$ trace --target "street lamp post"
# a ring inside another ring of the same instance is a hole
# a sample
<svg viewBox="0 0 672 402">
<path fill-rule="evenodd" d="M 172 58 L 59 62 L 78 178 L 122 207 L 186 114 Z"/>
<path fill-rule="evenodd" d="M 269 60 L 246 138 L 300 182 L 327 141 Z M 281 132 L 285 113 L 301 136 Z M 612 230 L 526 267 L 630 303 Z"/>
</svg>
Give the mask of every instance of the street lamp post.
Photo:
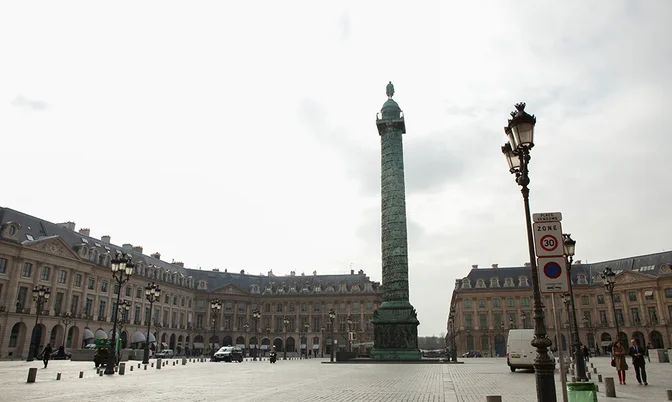
<svg viewBox="0 0 672 402">
<path fill-rule="evenodd" d="M 362 355 L 363 353 L 362 348 L 363 350 L 363 338 L 364 330 L 365 329 L 361 328 L 358 330 L 359 336 L 358 335 L 359 345 L 359 354 Z"/>
<path fill-rule="evenodd" d="M 565 306 L 567 313 L 567 322 L 568 328 L 567 341 L 568 345 L 572 338 L 573 331 L 572 322 L 572 314 L 570 305 L 571 303 L 571 296 L 568 292 L 561 295 L 562 302 Z M 573 356 L 570 352 L 570 358 Z"/>
<path fill-rule="evenodd" d="M 62 315 L 61 320 L 61 321 L 64 325 L 64 335 L 62 345 L 65 349 L 66 345 L 67 333 L 68 335 L 67 329 L 69 324 L 72 323 L 72 314 L 69 310 Z"/>
<path fill-rule="evenodd" d="M 285 316 L 283 318 L 284 339 L 283 354 L 283 360 L 287 360 L 287 327 L 289 323 L 289 319 Z"/>
<path fill-rule="evenodd" d="M 157 285 L 152 282 L 145 287 L 145 295 L 146 299 L 149 303 L 149 314 L 147 320 L 147 328 L 148 328 L 146 336 L 145 345 L 142 364 L 149 365 L 150 345 L 151 317 L 153 308 L 153 304 L 160 299 L 161 294 L 161 290 L 159 285 Z M 158 347 L 158 339 L 157 342 Z"/>
<path fill-rule="evenodd" d="M 616 313 L 614 296 L 615 280 L 616 274 L 612 271 L 610 267 L 606 267 L 602 274 L 603 283 L 605 288 L 610 295 L 612 305 L 612 309 L 614 316 L 614 320 L 616 331 L 616 335 L 614 343 L 619 341 L 620 330 L 618 317 Z"/>
<path fill-rule="evenodd" d="M 267 334 L 268 340 L 269 338 L 269 344 L 270 342 L 270 337 L 271 329 L 270 327 L 266 327 L 265 330 Z"/>
<path fill-rule="evenodd" d="M 494 332 L 494 330 L 492 329 L 485 330 L 488 337 L 489 349 L 489 357 L 493 358 L 492 347 L 492 343 Z"/>
<path fill-rule="evenodd" d="M 520 187 L 524 202 L 528 247 L 531 269 L 533 289 L 534 303 L 535 337 L 531 344 L 538 350 L 534 365 L 536 379 L 537 401 L 553 402 L 557 400 L 555 387 L 554 370 L 554 364 L 548 353 L 548 349 L 552 344 L 551 340 L 547 338 L 544 307 L 539 285 L 539 276 L 535 256 L 534 244 L 531 215 L 529 201 L 529 163 L 531 159 L 530 152 L 534 145 L 534 129 L 536 122 L 536 117 L 525 112 L 525 103 L 519 103 L 515 105 L 516 111 L 512 112 L 505 131 L 509 141 L 501 148 L 507 159 L 510 173 L 515 174 L 516 182 Z"/>
<path fill-rule="evenodd" d="M 451 355 L 449 357 L 449 361 L 457 362 L 457 345 L 456 338 L 455 325 L 456 313 L 455 306 L 452 306 L 450 310 L 449 316 L 450 332 L 451 339 L 450 346 L 451 350 L 450 351 Z"/>
<path fill-rule="evenodd" d="M 126 300 L 125 300 L 117 304 L 117 320 L 116 322 L 118 331 L 121 335 L 124 325 L 128 322 L 127 317 L 131 307 L 132 303 Z M 121 361 L 121 346 L 117 350 L 117 361 Z"/>
<path fill-rule="evenodd" d="M 331 362 L 334 362 L 334 321 L 336 317 L 336 314 L 334 310 L 330 308 L 329 314 L 329 318 L 331 325 L 331 345 L 330 350 L 331 354 L 330 359 Z"/>
<path fill-rule="evenodd" d="M 573 336 L 573 342 L 574 356 L 576 368 L 576 374 L 578 381 L 587 381 L 585 362 L 582 351 L 575 305 L 573 289 L 571 278 L 571 268 L 575 252 L 575 247 L 576 241 L 571 238 L 571 234 L 563 234 L 563 244 L 566 266 L 570 280 L 569 281 L 570 300 L 572 312 Z"/>
<path fill-rule="evenodd" d="M 351 326 L 353 323 L 351 316 L 348 316 L 347 318 L 348 330 L 348 352 L 351 352 L 352 350 L 352 342 L 351 337 L 352 339 L 351 332 Z"/>
<path fill-rule="evenodd" d="M 308 339 L 308 335 L 310 327 L 309 323 L 305 321 L 304 325 L 305 341 L 305 357 L 307 360 L 308 356 L 308 345 L 309 347 Z"/>
<path fill-rule="evenodd" d="M 111 265 L 110 264 L 113 280 L 117 283 L 118 289 L 116 300 L 116 304 L 117 308 L 113 309 L 113 325 L 112 336 L 109 355 L 104 374 L 109 375 L 113 375 L 115 372 L 116 360 L 116 343 L 117 321 L 120 300 L 120 296 L 122 292 L 122 284 L 128 281 L 133 272 L 134 266 L 130 254 L 117 253 L 115 257 L 110 261 Z"/>
<path fill-rule="evenodd" d="M 527 314 L 524 312 L 521 313 L 522 327 L 524 329 L 526 329 L 527 325 L 526 326 Z"/>
<path fill-rule="evenodd" d="M 503 337 L 505 326 L 505 325 L 503 321 L 501 321 L 500 324 L 500 333 Z"/>
<path fill-rule="evenodd" d="M 29 348 L 29 353 L 28 357 L 25 361 L 34 361 L 34 356 L 39 352 L 39 347 L 40 337 L 37 336 L 37 331 L 40 313 L 44 308 L 44 306 L 50 297 L 51 290 L 42 285 L 33 287 L 33 300 L 36 304 L 36 314 L 35 325 L 32 332 L 32 337 Z"/>
<path fill-rule="evenodd" d="M 243 325 L 243 327 L 245 331 L 246 334 L 245 337 L 247 339 L 248 345 L 248 354 L 249 352 L 249 327 L 250 327 L 248 322 L 245 322 Z M 249 357 L 249 354 L 248 355 Z"/>
<path fill-rule="evenodd" d="M 324 355 L 324 351 L 326 346 L 324 343 L 324 335 L 325 327 L 323 324 L 320 329 L 321 335 L 320 339 L 321 349 L 321 356 L 323 359 Z"/>
<path fill-rule="evenodd" d="M 255 308 L 252 313 L 252 316 L 255 321 L 255 331 L 258 335 L 257 336 L 257 345 L 255 349 L 254 358 L 253 356 L 253 361 L 257 361 L 257 356 L 259 352 L 259 337 L 260 339 L 262 333 L 261 332 L 259 326 L 259 321 L 261 317 L 261 313 L 259 309 Z"/>
<path fill-rule="evenodd" d="M 216 320 L 222 307 L 222 302 L 218 299 L 213 299 L 210 304 L 212 319 L 212 328 L 213 334 L 211 340 L 211 357 L 214 355 L 215 351 L 214 341 L 216 336 L 216 326 L 217 322 Z"/>
<path fill-rule="evenodd" d="M 157 342 L 156 348 L 156 352 L 160 351 L 162 347 L 160 340 L 160 331 L 162 330 L 163 326 L 160 322 L 158 317 L 154 318 L 154 322 L 153 326 L 155 330 L 156 335 L 155 336 L 156 344 Z"/>
<path fill-rule="evenodd" d="M 509 329 L 515 329 L 515 324 L 513 318 L 514 317 L 509 317 Z"/>
</svg>

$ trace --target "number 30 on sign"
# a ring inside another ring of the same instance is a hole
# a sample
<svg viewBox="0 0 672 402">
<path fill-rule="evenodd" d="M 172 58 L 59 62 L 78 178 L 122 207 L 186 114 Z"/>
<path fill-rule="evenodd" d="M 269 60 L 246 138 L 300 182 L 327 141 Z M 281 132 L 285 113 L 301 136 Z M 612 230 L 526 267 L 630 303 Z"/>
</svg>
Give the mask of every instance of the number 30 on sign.
<svg viewBox="0 0 672 402">
<path fill-rule="evenodd" d="M 562 256 L 564 252 L 561 223 L 559 222 L 542 222 L 538 223 L 534 223 L 533 227 L 535 240 L 535 248 L 537 257 Z"/>
</svg>

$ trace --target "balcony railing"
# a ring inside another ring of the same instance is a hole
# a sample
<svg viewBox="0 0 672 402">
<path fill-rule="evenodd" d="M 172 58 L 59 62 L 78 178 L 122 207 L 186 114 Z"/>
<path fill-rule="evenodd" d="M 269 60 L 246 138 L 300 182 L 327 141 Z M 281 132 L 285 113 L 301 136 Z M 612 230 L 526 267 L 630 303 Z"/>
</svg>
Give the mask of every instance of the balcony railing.
<svg viewBox="0 0 672 402">
<path fill-rule="evenodd" d="M 97 322 L 98 321 L 106 322 L 107 321 L 107 317 L 102 316 L 98 316 L 97 318 Z"/>
<path fill-rule="evenodd" d="M 22 314 L 30 314 L 31 312 L 31 308 L 25 308 L 17 307 L 16 310 L 17 313 Z"/>
<path fill-rule="evenodd" d="M 136 319 L 136 320 L 133 321 L 133 324 L 136 325 L 141 325 L 141 320 Z"/>
</svg>

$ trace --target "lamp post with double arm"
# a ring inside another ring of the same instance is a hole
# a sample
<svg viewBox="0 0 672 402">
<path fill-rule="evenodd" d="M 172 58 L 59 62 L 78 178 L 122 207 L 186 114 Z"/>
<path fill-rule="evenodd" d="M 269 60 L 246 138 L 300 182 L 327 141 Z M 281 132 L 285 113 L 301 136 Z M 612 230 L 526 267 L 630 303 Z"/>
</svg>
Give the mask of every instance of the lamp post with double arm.
<svg viewBox="0 0 672 402">
<path fill-rule="evenodd" d="M 330 353 L 331 351 L 330 361 L 333 362 L 334 360 L 335 351 L 334 344 L 335 346 L 334 338 L 334 334 L 335 332 L 334 327 L 334 323 L 336 316 L 334 309 L 330 309 L 329 314 L 329 318 L 331 326 L 331 338 Z"/>
<path fill-rule="evenodd" d="M 576 315 L 576 310 L 572 283 L 571 278 L 571 268 L 575 252 L 575 246 L 576 242 L 571 238 L 571 234 L 563 234 L 563 240 L 564 256 L 566 264 L 566 268 L 570 279 L 569 284 L 570 298 L 569 296 L 572 311 L 573 339 L 573 345 L 576 370 L 576 376 L 578 381 L 587 381 L 585 362 L 583 355 L 579 333 L 578 323 Z"/>
<path fill-rule="evenodd" d="M 145 287 L 145 297 L 149 304 L 149 309 L 147 317 L 147 332 L 145 341 L 145 345 L 142 364 L 149 365 L 150 345 L 151 317 L 153 308 L 153 304 L 160 299 L 161 293 L 160 286 L 152 282 Z"/>
<path fill-rule="evenodd" d="M 614 344 L 619 341 L 620 331 L 619 322 L 615 307 L 614 291 L 615 285 L 615 281 L 616 273 L 612 271 L 610 267 L 606 267 L 601 275 L 603 280 L 603 284 L 606 290 L 610 295 L 616 333 Z"/>
<path fill-rule="evenodd" d="M 43 285 L 33 287 L 33 300 L 36 304 L 36 312 L 35 325 L 32 332 L 32 337 L 29 348 L 29 354 L 26 361 L 33 361 L 35 356 L 39 351 L 39 346 L 41 335 L 38 336 L 38 326 L 40 314 L 44 308 L 44 305 L 49 301 L 51 290 Z"/>
<path fill-rule="evenodd" d="M 351 327 L 353 323 L 351 316 L 347 316 L 348 332 L 347 336 L 348 342 L 348 352 L 351 352 L 352 350 L 352 334 Z"/>
<path fill-rule="evenodd" d="M 62 345 L 64 348 L 67 347 L 66 342 L 67 344 L 66 339 L 68 334 L 67 329 L 68 329 L 68 325 L 72 323 L 72 314 L 69 310 L 62 315 L 61 320 L 61 321 L 64 325 L 64 335 Z"/>
<path fill-rule="evenodd" d="M 288 318 L 289 317 L 284 316 L 283 319 L 284 340 L 283 351 L 283 360 L 287 360 L 287 328 L 290 322 Z"/>
<path fill-rule="evenodd" d="M 116 305 L 118 307 L 113 309 L 113 318 L 112 316 L 113 326 L 110 348 L 110 352 L 108 355 L 108 360 L 104 373 L 107 375 L 111 375 L 115 374 L 117 341 L 116 342 L 117 322 L 117 318 L 119 311 L 120 297 L 122 290 L 122 285 L 129 280 L 134 268 L 130 254 L 117 253 L 115 257 L 110 262 L 110 266 L 113 278 L 116 283 L 117 290 Z"/>
<path fill-rule="evenodd" d="M 211 339 L 211 357 L 214 356 L 215 350 L 214 339 L 215 341 L 216 333 L 217 318 L 222 307 L 222 303 L 219 299 L 215 298 L 210 303 L 212 323 L 212 329 L 213 333 Z"/>
<path fill-rule="evenodd" d="M 524 204 L 529 258 L 532 278 L 534 305 L 534 321 L 535 319 L 533 346 L 537 349 L 537 353 L 534 364 L 537 395 L 537 401 L 552 402 L 557 401 L 554 373 L 554 363 L 547 351 L 552 344 L 547 334 L 544 305 L 540 290 L 538 268 L 536 262 L 529 198 L 529 186 L 530 182 L 529 173 L 530 152 L 534 145 L 534 130 L 536 123 L 536 117 L 525 112 L 525 103 L 519 103 L 515 105 L 516 111 L 511 112 L 511 118 L 504 130 L 509 141 L 501 148 L 508 164 L 510 173 L 515 174 L 516 182 L 521 188 Z"/>
<path fill-rule="evenodd" d="M 259 326 L 259 322 L 261 317 L 261 313 L 259 309 L 255 308 L 252 313 L 252 316 L 255 322 L 255 332 L 257 335 L 257 344 L 255 350 L 255 352 L 253 357 L 253 361 L 257 361 L 257 356 L 259 352 L 259 338 L 260 338 L 262 334 Z"/>
<path fill-rule="evenodd" d="M 321 348 L 321 356 L 323 359 L 324 355 L 324 351 L 326 346 L 325 347 L 324 340 L 324 332 L 326 328 L 323 324 L 320 329 L 321 335 L 320 343 L 321 345 L 320 350 Z"/>
</svg>

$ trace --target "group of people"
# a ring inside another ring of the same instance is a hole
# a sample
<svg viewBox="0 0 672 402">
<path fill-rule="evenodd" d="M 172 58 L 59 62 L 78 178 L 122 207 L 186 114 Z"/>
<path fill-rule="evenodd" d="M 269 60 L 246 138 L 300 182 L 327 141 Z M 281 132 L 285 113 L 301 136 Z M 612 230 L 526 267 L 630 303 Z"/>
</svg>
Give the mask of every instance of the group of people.
<svg viewBox="0 0 672 402">
<path fill-rule="evenodd" d="M 611 365 L 616 368 L 620 385 L 626 385 L 626 371 L 629 367 L 626 361 L 626 356 L 631 356 L 636 378 L 639 384 L 648 386 L 646 370 L 645 368 L 646 362 L 645 358 L 648 354 L 648 349 L 638 345 L 635 339 L 631 339 L 631 346 L 626 352 L 626 350 L 621 341 L 617 341 L 612 350 L 612 356 L 613 354 Z"/>
</svg>

